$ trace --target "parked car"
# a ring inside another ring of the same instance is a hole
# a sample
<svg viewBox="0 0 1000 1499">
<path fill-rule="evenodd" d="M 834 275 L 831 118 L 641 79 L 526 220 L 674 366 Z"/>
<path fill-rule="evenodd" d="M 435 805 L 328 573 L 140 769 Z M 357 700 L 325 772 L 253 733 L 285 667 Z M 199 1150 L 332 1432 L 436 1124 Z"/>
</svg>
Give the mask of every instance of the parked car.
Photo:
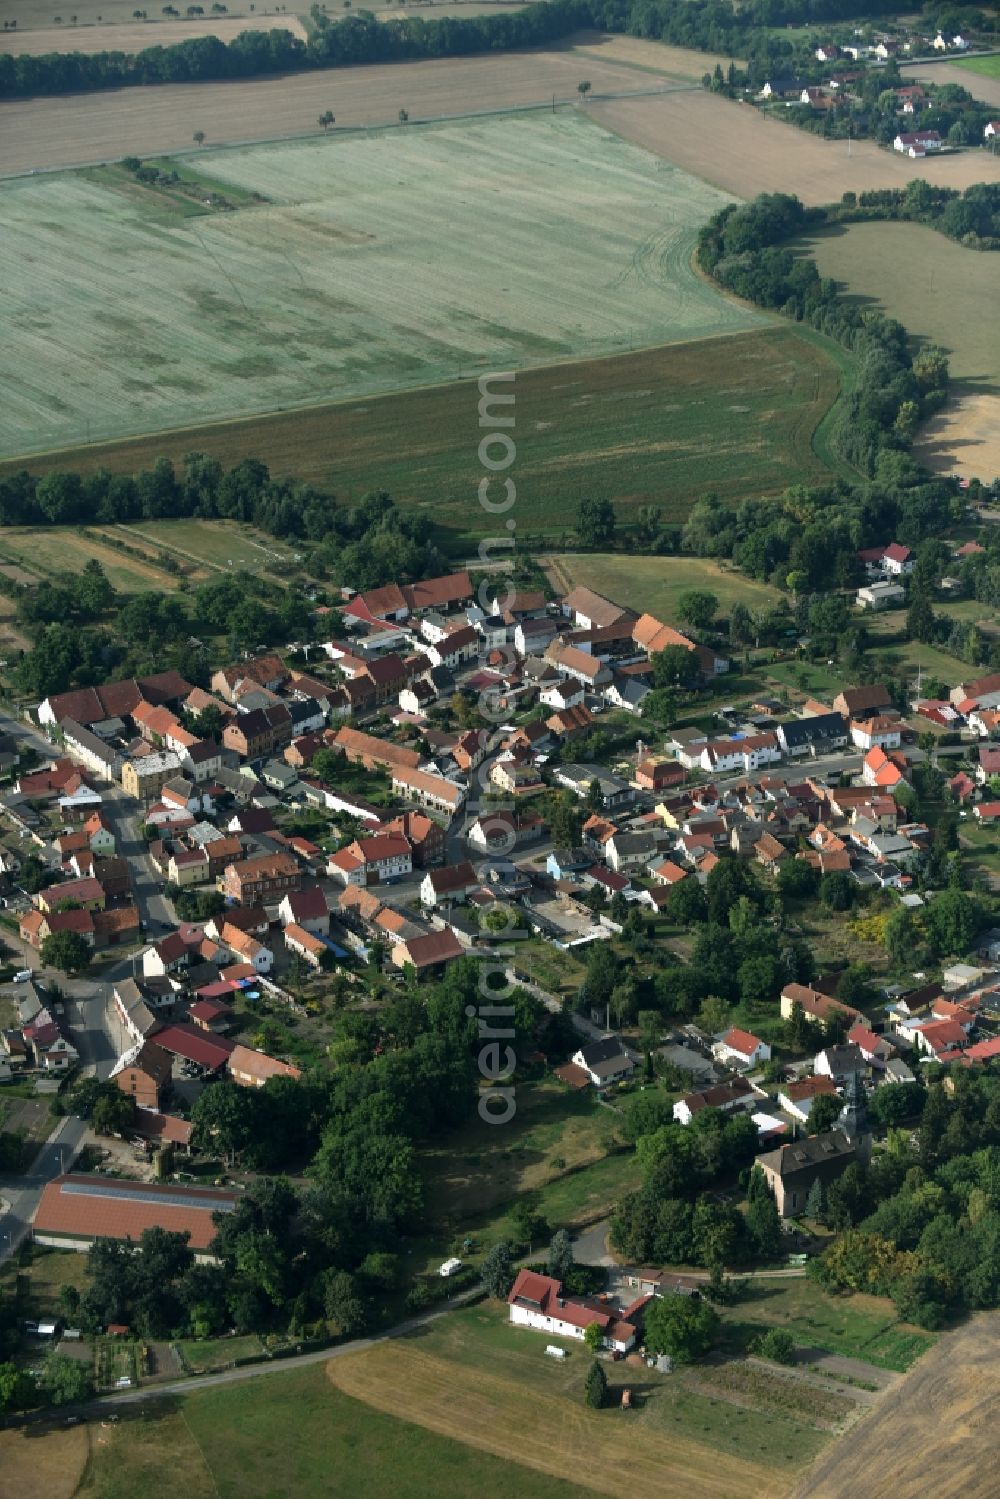
<svg viewBox="0 0 1000 1499">
<path fill-rule="evenodd" d="M 13 982 L 17 984 L 27 982 L 31 980 L 33 975 L 31 969 L 24 969 L 19 971 L 14 975 Z"/>
</svg>

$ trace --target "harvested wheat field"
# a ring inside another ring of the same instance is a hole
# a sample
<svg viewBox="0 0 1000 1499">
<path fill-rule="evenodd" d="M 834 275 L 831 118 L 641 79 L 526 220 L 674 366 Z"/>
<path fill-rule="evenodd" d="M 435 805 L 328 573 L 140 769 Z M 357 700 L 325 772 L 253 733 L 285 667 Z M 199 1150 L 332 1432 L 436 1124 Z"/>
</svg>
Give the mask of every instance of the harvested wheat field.
<svg viewBox="0 0 1000 1499">
<path fill-rule="evenodd" d="M 875 299 L 916 338 L 943 347 L 948 354 L 954 383 L 950 405 L 923 428 L 914 452 L 932 471 L 991 481 L 1000 471 L 1000 348 L 996 302 L 998 280 L 995 256 L 974 252 L 926 226 L 892 222 L 856 224 L 815 235 L 806 240 L 823 275 L 835 278 L 848 295 Z"/>
<path fill-rule="evenodd" d="M 686 1439 L 643 1428 L 640 1439 L 623 1440 L 622 1427 L 584 1406 L 480 1369 L 465 1379 L 452 1362 L 394 1342 L 330 1362 L 326 1372 L 336 1387 L 356 1400 L 475 1448 L 563 1479 L 572 1472 L 575 1481 L 600 1493 L 637 1499 L 663 1499 L 663 1495 L 686 1494 L 692 1499 L 731 1499 L 738 1494 L 752 1493 L 758 1499 L 781 1493 L 781 1480 L 767 1468 Z"/>
<path fill-rule="evenodd" d="M 932 472 L 991 483 L 1000 473 L 1000 395 L 988 392 L 962 394 L 924 425 L 913 448 L 914 457 Z"/>
<path fill-rule="evenodd" d="M 944 1337 L 850 1434 L 832 1445 L 794 1489 L 788 1499 L 843 1499 L 850 1495 L 873 1499 L 983 1499 L 997 1492 L 996 1435 L 1000 1411 L 996 1374 L 1000 1353 L 1000 1314 L 986 1313 L 975 1316 L 966 1326 Z"/>
<path fill-rule="evenodd" d="M 90 54 L 108 51 L 135 53 L 147 48 L 174 45 L 193 38 L 212 36 L 226 43 L 246 30 L 267 31 L 283 28 L 304 41 L 306 33 L 300 20 L 294 16 L 254 17 L 247 19 L 229 17 L 181 18 L 172 23 L 127 23 L 86 27 L 59 27 L 4 34 L 0 43 L 0 52 L 16 55 L 42 55 L 61 52 Z"/>
<path fill-rule="evenodd" d="M 672 85 L 616 60 L 602 61 L 604 42 L 597 33 L 579 38 L 588 51 L 582 57 L 573 45 L 535 51 L 333 69 L 273 78 L 130 88 L 86 94 L 11 101 L 0 104 L 0 136 L 4 144 L 0 175 L 13 176 L 35 171 L 191 148 L 193 131 L 203 130 L 210 145 L 281 139 L 316 131 L 318 115 L 330 108 L 336 116 L 337 129 L 396 123 L 401 107 L 407 111 L 411 122 L 531 106 L 578 101 L 577 84 L 586 75 L 595 94 L 629 92 Z M 654 69 L 662 50 L 656 42 L 633 44 L 650 48 Z"/>
<path fill-rule="evenodd" d="M 903 186 L 914 177 L 961 189 L 980 181 L 1000 182 L 1000 157 L 975 150 L 916 161 L 880 148 L 870 141 L 854 142 L 849 155 L 847 142 L 827 141 L 762 114 L 752 107 L 699 91 L 596 102 L 587 110 L 599 123 L 698 176 L 746 199 L 763 192 L 789 192 L 811 205 L 835 202 L 844 192 Z"/>
<path fill-rule="evenodd" d="M 728 56 L 679 47 L 660 42 L 623 35 L 596 35 L 591 38 L 581 36 L 575 39 L 574 51 L 578 57 L 608 63 L 616 63 L 622 66 L 679 80 L 699 83 L 706 72 L 712 72 L 717 64 L 726 69 L 732 59 Z M 737 60 L 742 67 L 742 60 Z"/>
<path fill-rule="evenodd" d="M 90 1446 L 87 1426 L 81 1425 L 71 1429 L 32 1427 L 0 1432 L 0 1492 L 5 1496 L 17 1495 L 19 1499 L 70 1499 L 75 1494 L 88 1460 Z"/>
</svg>

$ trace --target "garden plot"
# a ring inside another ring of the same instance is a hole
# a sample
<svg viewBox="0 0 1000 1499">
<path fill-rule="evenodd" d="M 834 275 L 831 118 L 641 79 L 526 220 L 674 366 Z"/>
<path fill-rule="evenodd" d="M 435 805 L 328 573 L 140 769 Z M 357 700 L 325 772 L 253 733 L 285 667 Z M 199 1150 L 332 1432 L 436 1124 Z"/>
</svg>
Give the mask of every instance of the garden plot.
<svg viewBox="0 0 1000 1499">
<path fill-rule="evenodd" d="M 141 195 L 74 174 L 9 182 L 0 187 L 7 333 L 0 354 L 0 452 L 5 456 L 437 382 L 499 369 L 544 364 L 767 325 L 763 316 L 726 300 L 693 273 L 689 261 L 698 228 L 727 196 L 572 114 L 482 121 L 346 139 L 315 140 L 201 154 L 205 176 L 269 200 L 234 212 L 182 218 L 155 189 Z"/>
</svg>

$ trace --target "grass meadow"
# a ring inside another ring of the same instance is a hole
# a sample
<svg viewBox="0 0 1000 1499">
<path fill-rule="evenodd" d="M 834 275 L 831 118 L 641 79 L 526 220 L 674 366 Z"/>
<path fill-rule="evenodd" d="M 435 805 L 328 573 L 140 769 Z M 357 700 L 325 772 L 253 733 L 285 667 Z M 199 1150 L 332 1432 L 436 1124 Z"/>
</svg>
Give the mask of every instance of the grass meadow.
<svg viewBox="0 0 1000 1499">
<path fill-rule="evenodd" d="M 996 268 L 989 254 L 977 254 L 929 227 L 905 223 L 857 223 L 817 234 L 806 241 L 823 275 L 835 278 L 851 297 L 878 301 L 890 316 L 899 320 L 916 339 L 939 345 L 949 353 L 953 378 L 1000 392 L 1000 349 L 995 332 Z"/>
<path fill-rule="evenodd" d="M 726 300 L 696 275 L 688 262 L 699 227 L 727 196 L 572 113 L 485 120 L 344 138 L 323 138 L 202 152 L 197 159 L 198 179 L 248 206 L 190 216 L 190 202 L 108 170 L 21 178 L 0 185 L 0 213 L 4 218 L 6 331 L 0 362 L 0 451 L 6 456 L 468 376 L 767 325 L 761 314 Z"/>
<path fill-rule="evenodd" d="M 576 586 L 586 586 L 617 600 L 628 601 L 630 607 L 649 612 L 666 621 L 675 621 L 678 596 L 691 589 L 708 590 L 718 598 L 721 613 L 725 614 L 737 602 L 753 609 L 777 606 L 784 598 L 778 589 L 711 560 L 686 556 L 646 556 L 609 553 L 567 554 L 548 559 L 545 563 L 555 586 L 566 592 Z"/>
</svg>

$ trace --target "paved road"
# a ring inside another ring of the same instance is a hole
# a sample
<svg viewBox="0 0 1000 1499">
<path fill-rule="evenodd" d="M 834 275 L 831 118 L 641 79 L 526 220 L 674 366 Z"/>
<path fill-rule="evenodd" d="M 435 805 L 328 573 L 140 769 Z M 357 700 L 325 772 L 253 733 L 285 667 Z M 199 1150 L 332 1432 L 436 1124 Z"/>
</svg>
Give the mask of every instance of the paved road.
<svg viewBox="0 0 1000 1499">
<path fill-rule="evenodd" d="M 26 1173 L 18 1176 L 0 1176 L 0 1200 L 7 1208 L 0 1215 L 0 1263 L 12 1254 L 26 1234 L 45 1185 L 68 1167 L 79 1148 L 88 1129 L 87 1122 L 68 1116 L 58 1121 L 52 1133 L 40 1149 Z"/>
<path fill-rule="evenodd" d="M 60 988 L 65 1001 L 65 1029 L 79 1053 L 82 1068 L 106 1080 L 115 1062 L 130 1040 L 115 1016 L 112 1000 L 113 984 L 135 973 L 138 958 L 120 958 L 105 962 L 96 972 L 71 979 L 44 966 L 38 953 L 12 933 L 4 932 L 4 940 L 21 952 L 23 965 L 31 969 L 43 986 Z M 25 1232 L 45 1184 L 70 1164 L 86 1133 L 86 1122 L 68 1118 L 61 1120 L 25 1175 L 0 1180 L 0 1194 L 10 1205 L 10 1211 L 0 1216 L 0 1260 L 12 1252 Z M 134 803 L 117 787 L 102 784 L 103 808 L 115 833 L 119 854 L 129 862 L 136 903 L 148 931 L 154 934 L 159 926 L 176 924 L 176 915 L 161 889 L 142 837 Z M 42 757 L 51 758 L 58 751 L 36 727 L 0 710 L 0 728 L 30 743 Z"/>
</svg>

